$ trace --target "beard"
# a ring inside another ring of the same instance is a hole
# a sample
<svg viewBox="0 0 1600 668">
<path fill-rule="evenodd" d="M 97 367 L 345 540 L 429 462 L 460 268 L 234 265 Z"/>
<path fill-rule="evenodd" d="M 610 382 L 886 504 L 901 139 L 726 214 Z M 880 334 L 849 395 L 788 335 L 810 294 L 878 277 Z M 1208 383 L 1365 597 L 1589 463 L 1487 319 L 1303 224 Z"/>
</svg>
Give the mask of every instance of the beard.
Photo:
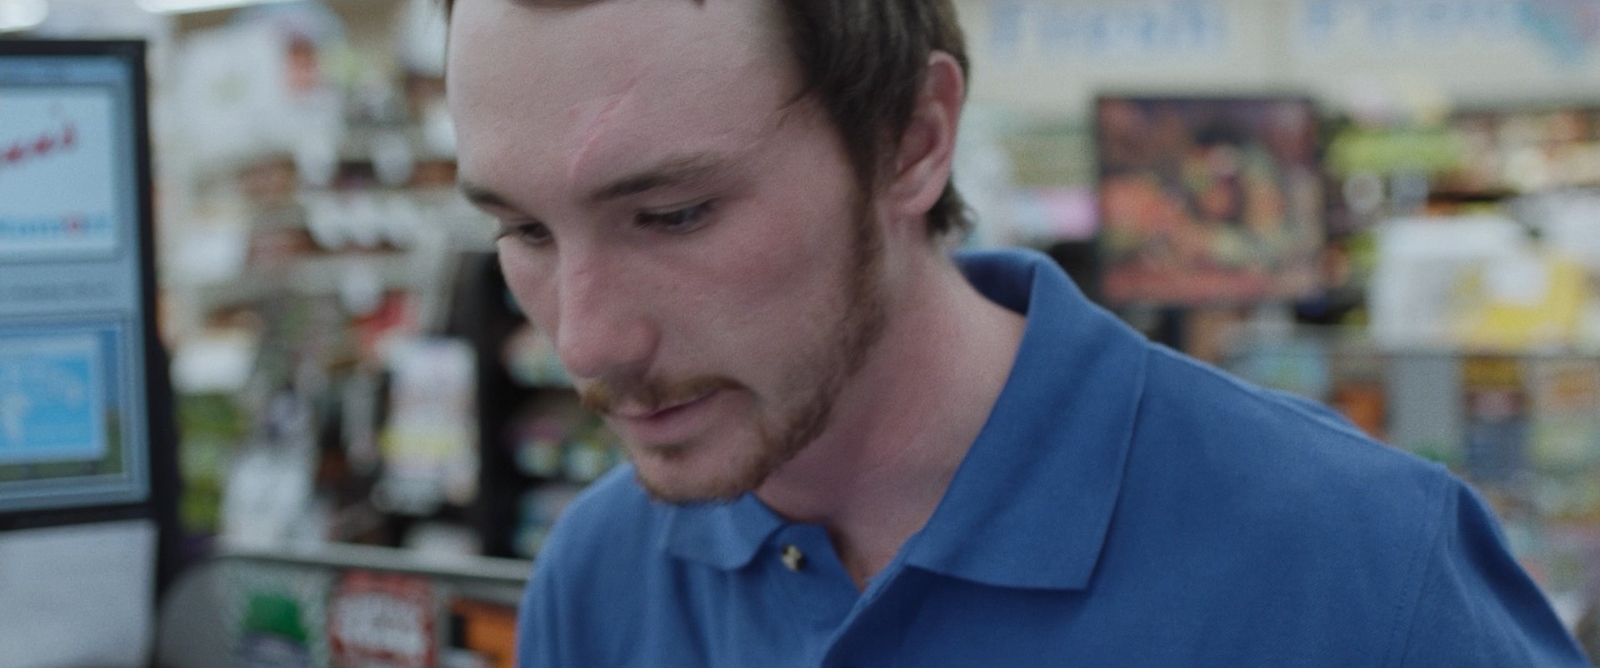
<svg viewBox="0 0 1600 668">
<path fill-rule="evenodd" d="M 848 260 L 841 274 L 840 306 L 827 334 L 792 359 L 789 366 L 790 392 L 797 399 L 767 411 L 755 410 L 751 439 L 716 476 L 690 482 L 676 476 L 647 474 L 644 466 L 635 466 L 636 478 L 643 489 L 655 500 L 677 504 L 732 501 L 760 487 L 770 476 L 824 433 L 830 424 L 836 400 L 847 381 L 860 371 L 885 330 L 886 314 L 881 277 L 883 258 L 883 232 L 871 217 L 869 204 L 864 199 L 856 204 Z M 603 415 L 623 400 L 655 410 L 726 389 L 746 389 L 741 383 L 723 376 L 703 376 L 680 380 L 646 379 L 620 387 L 601 379 L 582 390 L 582 405 Z M 688 457 L 693 444 L 654 446 L 648 455 L 669 463 Z"/>
</svg>

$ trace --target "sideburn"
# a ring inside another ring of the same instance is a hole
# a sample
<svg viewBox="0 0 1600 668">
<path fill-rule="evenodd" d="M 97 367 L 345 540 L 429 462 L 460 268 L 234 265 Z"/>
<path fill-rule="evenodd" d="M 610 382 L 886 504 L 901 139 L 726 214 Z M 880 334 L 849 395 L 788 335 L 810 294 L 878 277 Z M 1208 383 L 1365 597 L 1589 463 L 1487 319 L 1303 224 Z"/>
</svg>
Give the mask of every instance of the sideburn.
<svg viewBox="0 0 1600 668">
<path fill-rule="evenodd" d="M 813 397 L 801 410 L 789 416 L 781 431 L 773 433 L 763 427 L 759 436 L 764 443 L 761 480 L 791 459 L 824 432 L 830 423 L 833 409 L 844 384 L 864 367 L 871 351 L 882 338 L 887 325 L 887 313 L 880 278 L 884 260 L 884 234 L 871 215 L 871 197 L 861 193 L 854 206 L 851 254 L 845 285 L 845 311 L 840 320 L 839 336 L 835 344 L 841 364 L 839 372 L 822 383 Z"/>
</svg>

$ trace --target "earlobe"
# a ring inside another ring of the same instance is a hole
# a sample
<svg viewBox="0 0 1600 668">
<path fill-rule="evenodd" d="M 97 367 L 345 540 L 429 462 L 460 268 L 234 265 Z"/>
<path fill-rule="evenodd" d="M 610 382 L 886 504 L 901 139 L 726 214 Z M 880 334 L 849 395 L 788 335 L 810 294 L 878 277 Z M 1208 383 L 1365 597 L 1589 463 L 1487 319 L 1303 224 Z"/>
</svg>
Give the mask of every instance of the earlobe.
<svg viewBox="0 0 1600 668">
<path fill-rule="evenodd" d="M 896 218 L 909 218 L 919 220 L 936 204 L 949 179 L 960 116 L 965 97 L 965 80 L 960 66 L 950 54 L 935 51 L 930 57 L 929 67 L 917 99 L 910 123 L 901 139 L 897 154 L 894 181 L 889 191 Z"/>
</svg>

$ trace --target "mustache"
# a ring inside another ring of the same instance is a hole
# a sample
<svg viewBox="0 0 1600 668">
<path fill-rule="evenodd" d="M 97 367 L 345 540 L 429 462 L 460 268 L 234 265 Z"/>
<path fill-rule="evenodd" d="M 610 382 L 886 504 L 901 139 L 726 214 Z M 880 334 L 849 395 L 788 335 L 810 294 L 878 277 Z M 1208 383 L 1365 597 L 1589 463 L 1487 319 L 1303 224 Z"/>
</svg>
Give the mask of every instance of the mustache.
<svg viewBox="0 0 1600 668">
<path fill-rule="evenodd" d="M 603 379 L 595 381 L 580 390 L 580 403 L 585 408 L 602 415 L 610 415 L 618 405 L 628 404 L 642 407 L 651 413 L 663 407 L 685 402 L 718 390 L 740 388 L 740 384 L 733 380 L 722 376 L 707 375 L 678 380 L 668 379 L 644 379 L 628 382 L 616 382 Z"/>
</svg>

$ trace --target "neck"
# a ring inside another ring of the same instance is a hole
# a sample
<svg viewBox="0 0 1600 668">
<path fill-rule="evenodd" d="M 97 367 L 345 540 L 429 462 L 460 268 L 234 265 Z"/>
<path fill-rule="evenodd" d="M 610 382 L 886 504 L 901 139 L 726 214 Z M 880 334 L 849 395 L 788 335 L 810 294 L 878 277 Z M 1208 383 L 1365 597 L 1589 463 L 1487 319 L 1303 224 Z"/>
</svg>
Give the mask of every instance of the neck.
<svg viewBox="0 0 1600 668">
<path fill-rule="evenodd" d="M 929 257 L 889 284 L 892 305 L 884 336 L 871 353 L 871 358 L 836 399 L 832 423 L 820 438 L 766 481 L 756 494 L 768 505 L 789 520 L 826 525 L 845 566 L 859 587 L 888 564 L 907 539 L 927 523 L 985 421 L 1007 378 L 1023 332 L 1024 318 L 988 301 L 972 288 L 954 265 L 942 257 Z"/>
</svg>

